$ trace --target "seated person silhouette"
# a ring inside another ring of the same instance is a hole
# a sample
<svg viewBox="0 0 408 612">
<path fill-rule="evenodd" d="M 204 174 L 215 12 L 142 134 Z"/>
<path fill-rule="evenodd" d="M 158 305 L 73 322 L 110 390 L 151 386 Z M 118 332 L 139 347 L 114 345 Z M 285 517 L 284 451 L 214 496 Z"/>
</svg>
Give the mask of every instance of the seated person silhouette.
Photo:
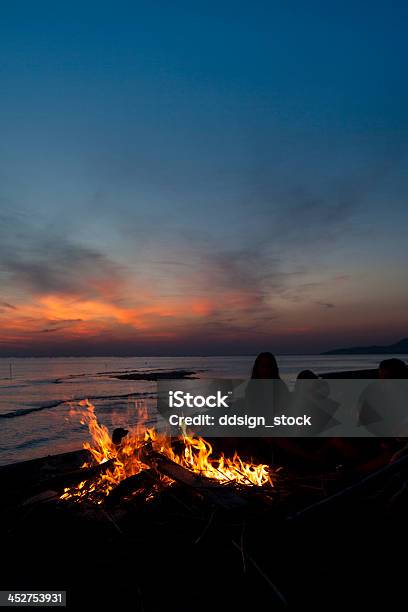
<svg viewBox="0 0 408 612">
<path fill-rule="evenodd" d="M 244 411 L 252 416 L 263 416 L 268 423 L 276 415 L 285 413 L 290 401 L 290 393 L 287 386 L 280 377 L 277 361 L 273 354 L 269 352 L 262 352 L 256 358 L 252 369 L 251 378 L 245 390 Z M 269 462 L 278 461 L 277 454 L 279 443 L 278 437 L 271 438 L 267 437 L 257 438 L 252 437 L 241 441 L 241 446 L 245 452 Z"/>
<path fill-rule="evenodd" d="M 312 420 L 312 425 L 307 428 L 299 428 L 296 434 L 302 437 L 317 436 L 334 425 L 339 424 L 332 418 L 339 406 L 339 403 L 330 398 L 330 388 L 328 383 L 310 370 L 305 370 L 300 372 L 297 378 L 290 406 L 290 414 L 296 416 L 309 415 Z"/>
<path fill-rule="evenodd" d="M 380 362 L 378 371 L 378 375 L 379 379 L 400 379 L 398 380 L 408 379 L 408 367 L 404 361 L 400 359 L 396 358 L 389 358 L 391 359 L 386 359 Z"/>
<path fill-rule="evenodd" d="M 276 359 L 272 353 L 268 352 L 262 352 L 256 357 L 253 367 L 250 381 L 247 386 L 245 395 L 247 406 L 251 413 L 255 413 L 266 417 L 286 411 L 289 403 L 290 393 L 285 383 L 281 380 L 278 365 Z"/>
<path fill-rule="evenodd" d="M 289 414 L 296 416 L 309 413 L 312 417 L 312 428 L 298 428 L 297 437 L 283 438 L 278 439 L 280 459 L 297 471 L 310 473 L 315 470 L 332 469 L 342 461 L 344 452 L 342 441 L 331 437 L 318 437 L 322 432 L 331 427 L 333 420 L 333 415 L 340 405 L 329 397 L 330 389 L 328 382 L 318 377 L 312 370 L 303 370 L 298 374 L 289 409 Z"/>
<path fill-rule="evenodd" d="M 379 380 L 369 384 L 360 396 L 358 403 L 358 424 L 377 436 L 392 437 L 408 435 L 408 367 L 402 360 L 393 358 L 384 360 L 379 364 L 378 375 Z"/>
</svg>

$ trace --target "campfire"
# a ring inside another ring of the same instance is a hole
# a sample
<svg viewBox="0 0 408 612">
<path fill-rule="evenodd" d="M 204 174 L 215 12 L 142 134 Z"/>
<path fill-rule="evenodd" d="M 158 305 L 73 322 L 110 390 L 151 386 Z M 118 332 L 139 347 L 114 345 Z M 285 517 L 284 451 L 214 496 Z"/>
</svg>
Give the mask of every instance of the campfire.
<svg viewBox="0 0 408 612">
<path fill-rule="evenodd" d="M 79 403 L 79 409 L 71 409 L 71 415 L 79 415 L 82 423 L 88 425 L 92 440 L 83 444 L 84 448 L 89 451 L 91 459 L 83 465 L 84 479 L 74 486 L 65 488 L 60 499 L 78 501 L 85 500 L 100 504 L 124 483 L 149 474 L 154 470 L 155 477 L 150 480 L 146 499 L 152 498 L 162 487 L 170 487 L 176 482 L 187 484 L 193 477 L 195 485 L 206 487 L 234 486 L 239 487 L 273 487 L 272 470 L 267 464 L 258 464 L 243 460 L 236 451 L 231 458 L 221 455 L 217 458 L 213 457 L 213 449 L 210 443 L 197 435 L 184 433 L 176 440 L 151 428 L 146 428 L 147 412 L 143 408 L 138 410 L 139 414 L 138 424 L 130 431 L 122 430 L 118 440 L 111 436 L 106 426 L 98 422 L 94 407 L 87 399 Z"/>
</svg>

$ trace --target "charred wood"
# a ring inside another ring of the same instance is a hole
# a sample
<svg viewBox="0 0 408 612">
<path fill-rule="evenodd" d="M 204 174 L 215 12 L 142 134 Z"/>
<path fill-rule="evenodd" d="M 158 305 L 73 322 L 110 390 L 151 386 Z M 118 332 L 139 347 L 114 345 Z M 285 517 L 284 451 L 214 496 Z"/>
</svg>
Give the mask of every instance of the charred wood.
<svg viewBox="0 0 408 612">
<path fill-rule="evenodd" d="M 172 479 L 181 485 L 189 487 L 209 500 L 215 505 L 227 509 L 235 509 L 242 508 L 247 503 L 236 492 L 231 490 L 227 485 L 220 485 L 215 480 L 213 484 L 209 479 L 195 474 L 147 446 L 143 448 L 142 457 L 142 461 L 158 472 Z"/>
</svg>

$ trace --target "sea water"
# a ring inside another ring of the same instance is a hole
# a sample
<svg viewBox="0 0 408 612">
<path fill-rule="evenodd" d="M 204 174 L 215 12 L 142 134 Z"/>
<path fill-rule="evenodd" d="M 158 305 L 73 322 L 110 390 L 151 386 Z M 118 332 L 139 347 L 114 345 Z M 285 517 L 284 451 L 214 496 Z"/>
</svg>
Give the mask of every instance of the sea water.
<svg viewBox="0 0 408 612">
<path fill-rule="evenodd" d="M 156 383 L 151 381 L 117 380 L 116 375 L 133 372 L 192 370 L 200 377 L 213 378 L 249 378 L 255 356 L 194 357 L 136 357 L 26 358 L 12 359 L 0 358 L 0 465 L 80 448 L 89 435 L 86 426 L 80 424 L 78 416 L 70 416 L 70 407 L 87 398 L 95 405 L 98 419 L 110 429 L 121 426 L 128 427 L 136 424 L 140 408 L 147 407 L 151 414 L 155 413 L 156 397 Z M 304 369 L 311 369 L 318 373 L 333 371 L 366 369 L 376 367 L 381 359 L 388 356 L 371 355 L 365 356 L 304 356 L 286 355 L 277 357 L 282 378 L 292 386 L 298 372 Z M 408 356 L 400 356 L 406 360 Z"/>
</svg>

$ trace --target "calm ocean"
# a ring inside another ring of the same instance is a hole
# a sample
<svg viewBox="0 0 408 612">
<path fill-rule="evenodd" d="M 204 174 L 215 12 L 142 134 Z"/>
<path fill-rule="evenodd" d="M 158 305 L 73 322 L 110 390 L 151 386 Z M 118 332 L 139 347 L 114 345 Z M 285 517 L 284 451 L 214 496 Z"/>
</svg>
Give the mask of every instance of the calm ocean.
<svg viewBox="0 0 408 612">
<path fill-rule="evenodd" d="M 176 370 L 183 369 L 194 370 L 199 377 L 215 378 L 219 377 L 244 378 L 249 376 L 254 357 L 240 356 L 236 357 L 144 357 L 51 358 L 0 359 L 0 465 L 80 448 L 88 435 L 86 427 L 80 425 L 77 418 L 69 417 L 69 402 L 76 402 L 87 397 L 95 405 L 99 420 L 109 428 L 134 424 L 137 416 L 136 406 L 142 402 L 154 411 L 156 386 L 155 382 L 119 380 L 112 377 L 112 373 L 122 373 L 127 371 Z M 301 369 L 312 369 L 318 373 L 342 370 L 363 369 L 377 366 L 382 357 L 377 355 L 366 356 L 278 356 L 281 376 L 291 385 Z"/>
</svg>

